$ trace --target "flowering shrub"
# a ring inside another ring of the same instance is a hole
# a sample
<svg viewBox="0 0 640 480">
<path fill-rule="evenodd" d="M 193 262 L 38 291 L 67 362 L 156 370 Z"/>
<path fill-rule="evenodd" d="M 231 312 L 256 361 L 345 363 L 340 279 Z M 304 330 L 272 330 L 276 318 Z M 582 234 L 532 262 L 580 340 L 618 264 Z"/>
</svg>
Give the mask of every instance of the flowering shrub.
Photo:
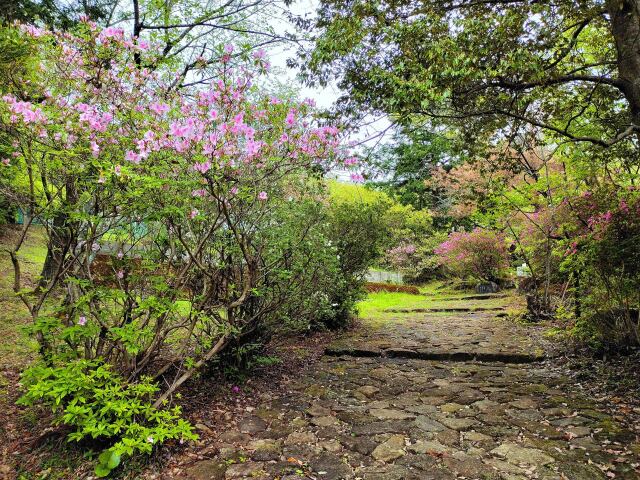
<svg viewBox="0 0 640 480">
<path fill-rule="evenodd" d="M 565 240 L 558 246 L 564 258 L 562 269 L 578 278 L 575 296 L 578 316 L 577 333 L 600 346 L 640 345 L 640 242 L 640 197 L 635 187 L 613 191 L 606 189 L 596 192 L 587 191 L 571 201 L 573 217 L 565 226 Z"/>
<path fill-rule="evenodd" d="M 454 275 L 463 278 L 470 277 L 486 281 L 499 281 L 504 275 L 508 267 L 508 254 L 504 237 L 500 234 L 479 228 L 475 228 L 472 232 L 452 232 L 446 241 L 434 249 L 435 253 L 439 256 L 441 264 Z"/>
<path fill-rule="evenodd" d="M 402 243 L 398 246 L 390 249 L 385 252 L 385 262 L 393 268 L 403 273 L 406 280 L 413 283 L 421 283 L 443 276 L 443 268 L 439 257 L 434 250 L 448 237 L 444 233 L 436 231 L 427 236 L 416 238 L 416 244 L 410 243 Z"/>
<path fill-rule="evenodd" d="M 315 179 L 344 156 L 334 127 L 313 125 L 311 101 L 300 103 L 267 95 L 254 86 L 256 77 L 267 69 L 262 55 L 256 55 L 253 62 L 233 69 L 229 64 L 231 45 L 224 49 L 217 78 L 205 89 L 178 89 L 174 72 L 159 63 L 152 44 L 125 37 L 121 28 L 100 29 L 85 21 L 76 33 L 52 33 L 27 26 L 24 33 L 38 39 L 36 68 L 26 96 L 5 95 L 0 102 L 0 128 L 12 140 L 2 166 L 20 176 L 20 181 L 1 185 L 3 196 L 26 212 L 25 226 L 11 253 L 14 269 L 14 289 L 33 315 L 32 333 L 39 343 L 45 368 L 37 364 L 25 376 L 26 402 L 42 401 L 58 413 L 58 420 L 78 428 L 71 438 L 106 438 L 113 444 L 109 452 L 132 454 L 131 448 L 120 448 L 133 442 L 134 451 L 149 451 L 147 436 L 152 436 L 155 444 L 170 438 L 193 438 L 175 410 L 166 410 L 177 388 L 249 332 L 268 330 L 278 316 L 317 311 L 316 321 L 322 322 L 345 310 L 350 286 L 337 280 L 341 277 L 337 250 L 327 243 L 331 233 L 321 201 L 325 192 Z M 42 278 L 36 287 L 23 284 L 18 253 L 35 217 L 44 222 L 48 235 L 48 253 Z M 59 398 L 44 393 L 52 378 L 66 378 L 71 364 L 79 370 L 78 382 L 65 381 L 65 393 Z M 119 400 L 140 402 L 147 404 L 116 421 L 105 407 Z M 107 257 L 108 278 L 97 274 L 96 256 Z M 98 371 L 108 372 L 109 389 L 94 380 Z M 283 305 L 303 297 L 299 311 L 287 310 Z M 106 455 L 97 468 L 104 475 L 112 456 Z M 305 267 L 320 264 L 327 266 L 311 275 Z M 73 413 L 82 403 L 82 414 Z"/>
</svg>

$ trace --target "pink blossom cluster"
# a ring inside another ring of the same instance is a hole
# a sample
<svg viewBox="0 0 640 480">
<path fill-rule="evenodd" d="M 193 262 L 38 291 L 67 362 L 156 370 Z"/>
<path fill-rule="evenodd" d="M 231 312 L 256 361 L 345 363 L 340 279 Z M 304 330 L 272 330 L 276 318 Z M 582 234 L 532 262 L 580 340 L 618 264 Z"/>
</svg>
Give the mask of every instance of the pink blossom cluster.
<svg viewBox="0 0 640 480">
<path fill-rule="evenodd" d="M 408 267 L 412 256 L 416 253 L 417 249 L 414 244 L 407 243 L 403 243 L 390 249 L 385 252 L 385 256 L 388 263 L 397 268 L 403 268 Z"/>
<path fill-rule="evenodd" d="M 497 232 L 477 227 L 471 232 L 460 231 L 451 233 L 447 240 L 434 249 L 434 253 L 439 257 L 440 263 L 453 273 L 461 277 L 471 276 L 479 279 L 490 280 L 498 279 L 504 272 L 508 266 L 508 254 L 504 236 Z"/>
<path fill-rule="evenodd" d="M 4 96 L 0 105 L 0 117 L 13 127 L 11 131 L 17 142 L 14 157 L 22 158 L 21 144 L 38 137 L 40 146 L 51 151 L 65 152 L 78 169 L 93 168 L 97 184 L 107 184 L 110 175 L 120 176 L 124 173 L 146 173 L 171 157 L 174 165 L 164 176 L 196 174 L 203 178 L 212 175 L 222 175 L 229 180 L 229 190 L 237 192 L 243 184 L 247 188 L 271 169 L 320 164 L 326 169 L 337 163 L 352 168 L 357 162 L 340 142 L 338 129 L 333 126 L 313 126 L 311 101 L 297 103 L 290 100 L 261 95 L 254 87 L 255 77 L 264 71 L 264 51 L 254 54 L 257 70 L 246 66 L 232 68 L 228 61 L 218 62 L 221 70 L 218 78 L 207 85 L 180 90 L 175 88 L 176 73 L 160 69 L 152 71 L 137 64 L 135 59 L 142 49 L 150 60 L 157 54 L 155 47 L 142 39 L 127 38 L 123 29 L 112 27 L 100 30 L 92 22 L 86 22 L 92 35 L 79 37 L 68 33 L 53 33 L 34 28 L 25 28 L 25 33 L 35 37 L 52 36 L 58 49 L 52 52 L 43 47 L 42 65 L 44 101 L 37 104 L 22 101 L 11 95 Z M 207 188 L 195 188 L 190 198 L 202 199 L 207 197 Z M 255 198 L 263 201 L 268 198 L 267 190 L 254 190 Z M 224 46 L 223 56 L 233 54 L 233 45 Z M 86 163 L 91 157 L 99 163 Z"/>
</svg>

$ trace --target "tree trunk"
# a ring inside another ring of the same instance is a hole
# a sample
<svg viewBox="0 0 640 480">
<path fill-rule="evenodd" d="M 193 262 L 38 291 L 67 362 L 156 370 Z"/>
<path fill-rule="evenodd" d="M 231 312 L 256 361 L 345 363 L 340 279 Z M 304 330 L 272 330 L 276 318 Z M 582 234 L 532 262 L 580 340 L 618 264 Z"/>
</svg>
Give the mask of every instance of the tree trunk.
<svg viewBox="0 0 640 480">
<path fill-rule="evenodd" d="M 55 275 L 63 261 L 69 244 L 69 235 L 66 226 L 66 215 L 59 214 L 54 217 L 51 227 L 49 241 L 47 247 L 47 253 L 40 277 L 40 285 L 44 287 Z"/>
<path fill-rule="evenodd" d="M 75 179 L 69 177 L 66 182 L 65 195 L 65 202 L 54 215 L 53 221 L 49 228 L 49 239 L 47 247 L 47 253 L 41 274 L 39 283 L 41 287 L 46 286 L 54 277 L 62 266 L 66 256 L 75 240 L 75 225 L 70 221 L 68 213 L 64 207 L 70 205 L 75 205 L 78 200 L 78 195 L 75 183 Z"/>
<path fill-rule="evenodd" d="M 640 127 L 640 0 L 608 0 L 606 4 L 611 20 L 611 31 L 616 43 L 617 57 L 618 77 L 623 86 L 623 91 L 630 107 L 630 121 L 635 126 Z"/>
</svg>

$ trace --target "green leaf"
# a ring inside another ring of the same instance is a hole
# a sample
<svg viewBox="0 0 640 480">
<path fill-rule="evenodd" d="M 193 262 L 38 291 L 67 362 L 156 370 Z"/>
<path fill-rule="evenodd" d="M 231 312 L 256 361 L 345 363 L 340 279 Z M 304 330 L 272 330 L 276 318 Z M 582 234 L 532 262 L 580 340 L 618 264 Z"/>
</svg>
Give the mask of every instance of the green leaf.
<svg viewBox="0 0 640 480">
<path fill-rule="evenodd" d="M 99 455 L 98 460 L 99 464 L 103 465 L 107 465 L 110 460 L 112 454 L 111 450 L 105 450 Z"/>
<path fill-rule="evenodd" d="M 111 452 L 111 455 L 107 463 L 107 467 L 110 469 L 114 469 L 115 468 L 120 464 L 121 460 L 121 459 L 120 455 L 114 452 Z"/>
<path fill-rule="evenodd" d="M 97 475 L 96 476 L 101 478 L 106 477 L 111 473 L 111 469 L 110 469 L 106 466 L 101 464 L 97 464 L 93 472 Z"/>
</svg>

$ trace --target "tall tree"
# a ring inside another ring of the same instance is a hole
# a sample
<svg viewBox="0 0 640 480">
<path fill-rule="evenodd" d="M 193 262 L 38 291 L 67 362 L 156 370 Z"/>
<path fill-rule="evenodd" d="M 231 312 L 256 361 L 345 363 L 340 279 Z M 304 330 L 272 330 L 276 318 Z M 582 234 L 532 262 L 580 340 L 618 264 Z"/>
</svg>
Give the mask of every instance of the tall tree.
<svg viewBox="0 0 640 480">
<path fill-rule="evenodd" d="M 16 21 L 24 23 L 38 23 L 43 24 L 50 28 L 59 28 L 66 29 L 77 23 L 78 17 L 83 15 L 95 20 L 104 19 L 108 10 L 109 0 L 75 0 L 71 1 L 51 0 L 0 0 L 0 23 L 7 24 Z"/>
<path fill-rule="evenodd" d="M 370 155 L 370 161 L 374 170 L 374 178 L 378 186 L 393 193 L 403 204 L 411 205 L 417 209 L 430 208 L 436 208 L 437 200 L 432 189 L 425 182 L 431 175 L 433 170 L 441 166 L 448 165 L 463 157 L 461 153 L 453 150 L 450 139 L 445 133 L 432 133 L 419 128 L 405 128 L 402 133 L 398 132 L 394 135 L 392 142 L 381 145 L 373 149 Z"/>
</svg>

